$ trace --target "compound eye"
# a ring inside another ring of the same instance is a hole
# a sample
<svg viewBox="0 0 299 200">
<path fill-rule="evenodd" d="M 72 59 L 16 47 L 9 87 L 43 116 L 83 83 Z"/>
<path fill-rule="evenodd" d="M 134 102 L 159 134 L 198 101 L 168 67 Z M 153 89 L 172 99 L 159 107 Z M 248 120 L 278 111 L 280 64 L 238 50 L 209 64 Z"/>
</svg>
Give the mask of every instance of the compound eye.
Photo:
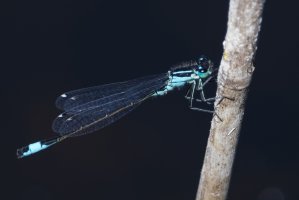
<svg viewBox="0 0 299 200">
<path fill-rule="evenodd" d="M 198 69 L 200 73 L 204 73 L 208 71 L 209 67 L 209 60 L 205 57 L 200 57 L 198 60 Z"/>
<path fill-rule="evenodd" d="M 207 69 L 200 65 L 199 66 L 198 68 L 200 73 L 204 73 L 207 72 Z"/>
</svg>

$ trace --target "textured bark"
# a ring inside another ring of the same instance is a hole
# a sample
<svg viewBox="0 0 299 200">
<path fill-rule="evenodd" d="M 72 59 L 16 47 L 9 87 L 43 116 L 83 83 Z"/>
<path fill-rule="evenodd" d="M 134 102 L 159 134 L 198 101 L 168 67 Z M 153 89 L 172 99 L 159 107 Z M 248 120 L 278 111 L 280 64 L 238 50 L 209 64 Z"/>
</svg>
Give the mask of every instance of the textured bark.
<svg viewBox="0 0 299 200">
<path fill-rule="evenodd" d="M 201 173 L 201 177 L 196 198 L 196 200 L 223 200 L 227 197 L 232 168 L 242 120 L 244 113 L 244 106 L 247 94 L 248 88 L 250 84 L 254 69 L 252 62 L 257 48 L 257 39 L 261 24 L 263 7 L 265 0 L 230 0 L 228 20 L 228 28 L 224 43 L 224 51 L 218 74 L 218 82 L 215 105 L 215 114 L 213 117 L 203 167 Z"/>
</svg>

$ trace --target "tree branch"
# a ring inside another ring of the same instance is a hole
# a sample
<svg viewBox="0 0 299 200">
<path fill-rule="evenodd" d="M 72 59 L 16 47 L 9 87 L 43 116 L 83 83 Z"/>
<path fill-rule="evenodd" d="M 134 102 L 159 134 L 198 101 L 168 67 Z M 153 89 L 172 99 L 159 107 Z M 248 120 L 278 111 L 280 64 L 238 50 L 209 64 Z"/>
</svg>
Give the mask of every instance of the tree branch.
<svg viewBox="0 0 299 200">
<path fill-rule="evenodd" d="M 218 74 L 218 82 L 215 105 L 215 114 L 212 121 L 203 167 L 201 173 L 201 177 L 198 189 L 196 200 L 224 200 L 227 195 L 236 148 L 242 120 L 244 113 L 244 106 L 254 67 L 252 63 L 257 47 L 257 39 L 261 24 L 263 7 L 265 0 L 230 0 L 227 34 L 223 43 L 224 51 Z"/>
</svg>

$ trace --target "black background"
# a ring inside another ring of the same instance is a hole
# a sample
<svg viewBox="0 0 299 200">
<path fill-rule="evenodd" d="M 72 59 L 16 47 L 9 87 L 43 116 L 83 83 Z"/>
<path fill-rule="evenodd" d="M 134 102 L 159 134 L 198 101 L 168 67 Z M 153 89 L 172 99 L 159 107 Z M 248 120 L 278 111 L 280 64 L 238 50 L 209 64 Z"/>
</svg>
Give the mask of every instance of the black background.
<svg viewBox="0 0 299 200">
<path fill-rule="evenodd" d="M 14 30 L 12 34 L 8 34 L 4 39 L 12 39 L 2 55 L 9 62 L 1 68 L 1 99 L 5 120 L 2 126 L 2 183 L 0 199 L 101 199 L 105 200 L 128 199 L 148 200 L 152 199 L 193 200 L 196 194 L 211 118 L 209 114 L 190 111 L 183 97 L 186 91 L 178 91 L 161 98 L 149 100 L 129 115 L 112 125 L 93 134 L 68 140 L 50 149 L 24 159 L 16 160 L 15 149 L 37 140 L 53 136 L 51 129 L 52 120 L 60 113 L 54 106 L 55 98 L 62 93 L 69 90 L 113 82 L 121 81 L 152 74 L 166 72 L 171 65 L 204 54 L 210 57 L 218 66 L 222 55 L 222 44 L 226 31 L 228 1 L 164 1 L 104 1 L 96 0 L 80 1 L 60 0 L 58 1 L 19 1 L 14 5 L 15 9 L 8 16 L 7 25 Z M 256 68 L 246 106 L 246 111 L 235 161 L 228 199 L 256 200 L 298 200 L 299 159 L 298 152 L 299 143 L 298 110 L 298 55 L 299 51 L 298 6 L 295 2 L 270 1 L 266 3 L 255 63 Z"/>
</svg>

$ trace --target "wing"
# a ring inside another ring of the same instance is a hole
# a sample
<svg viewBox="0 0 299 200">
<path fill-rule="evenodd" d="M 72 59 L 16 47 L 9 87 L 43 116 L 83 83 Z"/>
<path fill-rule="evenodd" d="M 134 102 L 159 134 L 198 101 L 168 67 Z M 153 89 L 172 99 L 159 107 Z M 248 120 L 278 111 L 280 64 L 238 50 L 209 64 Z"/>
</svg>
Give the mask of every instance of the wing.
<svg viewBox="0 0 299 200">
<path fill-rule="evenodd" d="M 164 87 L 168 81 L 168 74 L 163 74 L 141 78 L 126 82 L 100 86 L 73 91 L 66 93 L 72 97 L 76 96 L 80 100 L 75 103 L 68 106 L 68 101 L 73 102 L 67 98 L 57 99 L 57 105 L 67 111 L 60 115 L 53 121 L 53 130 L 61 135 L 61 136 L 32 143 L 24 147 L 17 149 L 17 157 L 20 158 L 31 155 L 45 149 L 66 139 L 67 138 L 87 134 L 102 128 L 114 122 L 124 116 L 135 108 L 141 103 L 148 98 L 151 97 L 154 92 Z M 105 89 L 109 88 L 110 90 L 98 91 L 99 88 Z M 112 85 L 117 86 L 117 88 L 111 87 Z M 97 95 L 97 99 L 92 95 Z"/>
<path fill-rule="evenodd" d="M 82 105 L 86 103 L 101 99 L 102 98 L 113 98 L 119 94 L 119 93 L 123 93 L 127 90 L 132 88 L 140 83 L 142 83 L 159 78 L 161 74 L 157 75 L 148 76 L 140 78 L 139 78 L 128 81 L 109 84 L 85 88 L 76 90 L 70 91 L 59 96 L 56 100 L 56 107 L 62 110 L 67 111 L 71 110 L 78 106 Z"/>
<path fill-rule="evenodd" d="M 162 74 L 133 80 L 135 84 L 130 85 L 131 87 L 126 86 L 125 89 L 119 89 L 115 90 L 112 87 L 113 92 L 104 92 L 108 96 L 102 96 L 102 92 L 95 90 L 88 90 L 90 94 L 98 95 L 98 99 L 88 96 L 83 97 L 80 93 L 76 95 L 82 99 L 78 105 L 67 108 L 65 112 L 58 116 L 54 121 L 52 127 L 54 132 L 58 133 L 62 136 L 78 136 L 96 131 L 116 121 L 134 109 L 142 102 L 154 94 L 158 90 L 166 86 L 168 79 L 168 74 Z M 103 88 L 110 87 L 110 85 L 98 86 L 98 88 Z M 117 83 L 118 88 L 122 83 Z M 84 91 L 83 94 L 87 94 Z M 86 101 L 87 99 L 91 101 Z"/>
</svg>

